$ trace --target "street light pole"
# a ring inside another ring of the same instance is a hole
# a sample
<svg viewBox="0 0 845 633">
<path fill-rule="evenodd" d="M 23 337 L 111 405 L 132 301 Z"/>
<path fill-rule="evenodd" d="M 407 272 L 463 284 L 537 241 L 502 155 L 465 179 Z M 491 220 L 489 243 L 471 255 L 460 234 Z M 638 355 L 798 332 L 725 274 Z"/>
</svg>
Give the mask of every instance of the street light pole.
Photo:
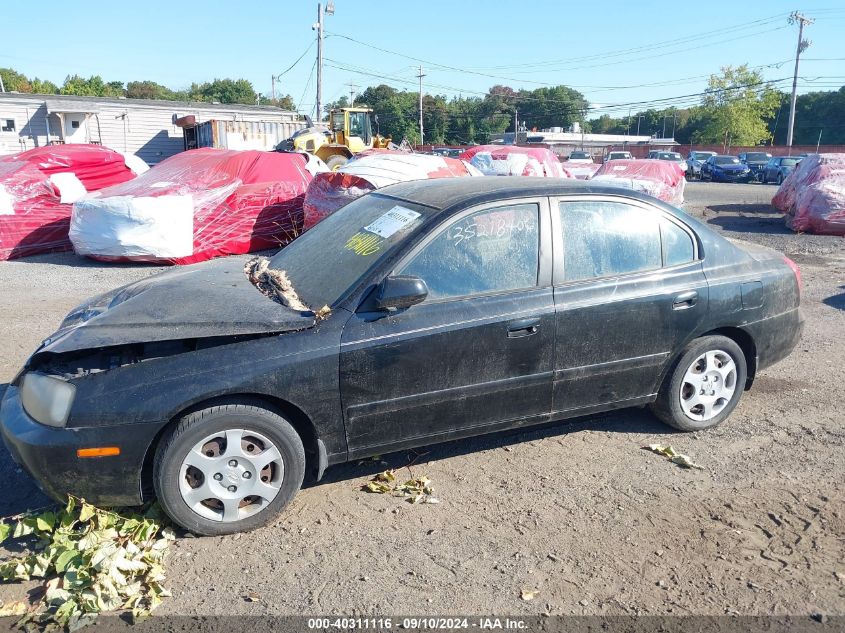
<svg viewBox="0 0 845 633">
<path fill-rule="evenodd" d="M 423 112 L 423 103 L 422 80 L 426 75 L 421 71 L 423 71 L 422 66 L 420 66 L 418 75 L 419 81 L 419 118 L 420 140 L 420 145 L 424 144 Z"/>
<path fill-rule="evenodd" d="M 803 39 L 803 26 L 812 24 L 814 20 L 809 19 L 796 11 L 791 14 L 789 18 L 790 25 L 798 21 L 799 27 L 799 33 L 795 61 L 790 110 L 787 135 L 787 147 L 793 146 L 793 136 L 797 96 L 797 82 L 800 54 L 809 47 L 810 42 Z"/>
</svg>

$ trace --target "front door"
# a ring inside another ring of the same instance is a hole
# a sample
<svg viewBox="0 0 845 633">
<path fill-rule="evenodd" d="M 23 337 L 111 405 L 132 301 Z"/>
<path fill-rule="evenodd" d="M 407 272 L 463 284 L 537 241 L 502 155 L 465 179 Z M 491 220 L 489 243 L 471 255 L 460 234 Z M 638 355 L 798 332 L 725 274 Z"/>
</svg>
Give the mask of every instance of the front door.
<svg viewBox="0 0 845 633">
<path fill-rule="evenodd" d="M 425 301 L 406 310 L 383 313 L 360 311 L 351 317 L 343 333 L 340 358 L 340 378 L 350 457 L 478 433 L 496 424 L 504 427 L 546 420 L 550 412 L 554 340 L 554 302 L 551 284 L 551 252 L 548 210 L 546 200 L 531 200 L 468 211 L 452 218 L 397 265 L 395 274 L 416 276 L 428 283 L 429 295 Z"/>
<path fill-rule="evenodd" d="M 551 205 L 562 256 L 558 258 L 554 293 L 557 310 L 557 341 L 554 384 L 554 410 L 556 416 L 586 409 L 630 406 L 650 399 L 659 387 L 658 382 L 673 350 L 677 350 L 697 327 L 707 311 L 708 289 L 693 234 L 680 223 L 650 204 L 612 199 L 569 200 L 562 198 Z"/>
</svg>

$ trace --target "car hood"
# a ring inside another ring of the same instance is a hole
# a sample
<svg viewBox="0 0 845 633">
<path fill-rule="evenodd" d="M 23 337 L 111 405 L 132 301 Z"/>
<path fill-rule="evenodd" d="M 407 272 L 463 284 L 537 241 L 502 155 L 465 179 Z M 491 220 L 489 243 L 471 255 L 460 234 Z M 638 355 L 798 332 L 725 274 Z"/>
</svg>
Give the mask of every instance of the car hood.
<svg viewBox="0 0 845 633">
<path fill-rule="evenodd" d="M 244 261 L 239 258 L 220 259 L 167 271 L 93 298 L 74 309 L 64 320 L 55 334 L 45 340 L 38 352 L 60 353 L 78 350 L 146 342 L 254 334 L 279 333 L 310 328 L 317 322 L 314 313 L 295 311 L 264 296 L 248 279 L 243 270 Z"/>
</svg>

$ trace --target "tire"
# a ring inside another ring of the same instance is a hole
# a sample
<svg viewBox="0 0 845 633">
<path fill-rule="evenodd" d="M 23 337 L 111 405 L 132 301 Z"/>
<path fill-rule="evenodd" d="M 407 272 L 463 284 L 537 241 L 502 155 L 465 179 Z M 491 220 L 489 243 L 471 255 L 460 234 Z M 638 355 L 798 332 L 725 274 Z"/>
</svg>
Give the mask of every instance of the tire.
<svg viewBox="0 0 845 633">
<path fill-rule="evenodd" d="M 340 167 L 346 164 L 349 159 L 345 156 L 340 154 L 336 154 L 328 158 L 326 164 L 331 171 L 336 171 Z"/>
<path fill-rule="evenodd" d="M 249 531 L 264 525 L 280 513 L 300 489 L 305 474 L 305 454 L 301 439 L 291 424 L 280 415 L 254 404 L 236 403 L 209 407 L 186 415 L 167 432 L 156 451 L 153 476 L 156 495 L 164 510 L 175 523 L 195 534 L 213 536 Z M 240 446 L 230 445 L 230 439 L 240 439 Z"/>
<path fill-rule="evenodd" d="M 731 414 L 740 399 L 746 383 L 747 367 L 744 353 L 734 341 L 724 336 L 712 335 L 696 339 L 687 346 L 665 377 L 657 398 L 651 407 L 656 416 L 670 426 L 683 431 L 699 431 L 717 426 Z M 703 394 L 696 393 L 697 387 L 712 392 Z M 702 358 L 707 367 L 702 366 Z M 731 369 L 728 357 L 733 364 Z"/>
</svg>

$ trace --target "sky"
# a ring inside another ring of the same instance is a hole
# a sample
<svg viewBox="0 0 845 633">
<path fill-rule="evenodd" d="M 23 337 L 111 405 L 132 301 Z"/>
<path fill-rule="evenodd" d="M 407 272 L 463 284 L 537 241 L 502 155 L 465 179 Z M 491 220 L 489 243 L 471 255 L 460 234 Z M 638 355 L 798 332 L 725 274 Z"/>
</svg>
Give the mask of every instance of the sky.
<svg viewBox="0 0 845 633">
<path fill-rule="evenodd" d="M 799 28 L 786 20 L 795 9 L 816 21 L 804 30 L 812 45 L 802 55 L 798 93 L 835 89 L 845 84 L 845 5 L 839 0 L 704 1 L 606 0 L 599 2 L 559 0 L 427 0 L 423 2 L 388 0 L 334 0 L 335 13 L 325 17 L 323 102 L 330 102 L 349 92 L 351 82 L 359 89 L 381 83 L 416 91 L 420 64 L 423 68 L 425 93 L 477 96 L 496 83 L 526 89 L 563 84 L 582 91 L 592 106 L 589 118 L 604 114 L 619 117 L 647 108 L 683 107 L 697 103 L 710 75 L 726 65 L 749 64 L 782 89 L 789 91 Z M 139 2 L 41 0 L 37 5 L 25 2 L 4 2 L 4 33 L 0 46 L 0 65 L 61 84 L 67 74 L 100 75 L 107 81 L 153 80 L 175 89 L 216 78 L 247 78 L 260 93 L 270 94 L 272 76 L 277 75 L 277 94 L 290 94 L 301 112 L 308 113 L 315 103 L 316 0 L 201 1 L 188 4 L 150 0 Z"/>
</svg>

